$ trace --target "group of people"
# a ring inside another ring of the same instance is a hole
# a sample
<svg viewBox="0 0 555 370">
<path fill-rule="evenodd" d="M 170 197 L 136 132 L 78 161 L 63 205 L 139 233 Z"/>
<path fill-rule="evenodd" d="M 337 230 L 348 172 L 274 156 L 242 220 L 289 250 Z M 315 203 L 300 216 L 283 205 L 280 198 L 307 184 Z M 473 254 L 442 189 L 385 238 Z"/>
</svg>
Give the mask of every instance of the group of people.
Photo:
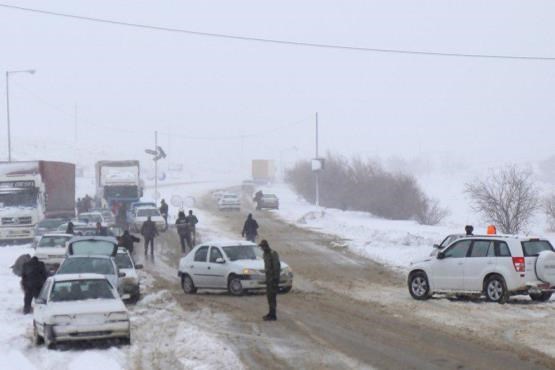
<svg viewBox="0 0 555 370">
<path fill-rule="evenodd" d="M 199 222 L 198 218 L 194 215 L 192 210 L 189 210 L 187 217 L 183 211 L 178 212 L 178 217 L 175 223 L 177 231 L 180 241 L 182 252 L 185 253 L 187 252 L 187 247 L 190 251 L 196 243 L 196 226 Z"/>
<path fill-rule="evenodd" d="M 76 204 L 77 202 L 77 211 L 78 213 L 89 212 L 93 207 L 93 200 L 88 194 L 83 198 L 78 198 Z"/>
</svg>

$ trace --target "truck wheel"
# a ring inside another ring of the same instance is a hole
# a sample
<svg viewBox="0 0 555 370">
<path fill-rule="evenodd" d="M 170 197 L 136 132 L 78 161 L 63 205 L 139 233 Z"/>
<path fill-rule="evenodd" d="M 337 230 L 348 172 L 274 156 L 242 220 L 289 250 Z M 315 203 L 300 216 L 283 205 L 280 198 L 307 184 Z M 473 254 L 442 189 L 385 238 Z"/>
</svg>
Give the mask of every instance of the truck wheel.
<svg viewBox="0 0 555 370">
<path fill-rule="evenodd" d="M 540 293 L 531 293 L 529 294 L 531 299 L 534 301 L 541 302 L 545 302 L 549 301 L 552 295 L 552 292 L 544 292 Z"/>
<path fill-rule="evenodd" d="M 409 292 L 414 299 L 419 300 L 425 300 L 431 297 L 429 284 L 427 276 L 424 272 L 418 271 L 409 275 L 408 284 Z"/>
<path fill-rule="evenodd" d="M 485 281 L 484 288 L 484 293 L 488 301 L 495 302 L 502 304 L 506 303 L 508 301 L 509 295 L 504 279 L 499 275 L 492 275 Z"/>
</svg>

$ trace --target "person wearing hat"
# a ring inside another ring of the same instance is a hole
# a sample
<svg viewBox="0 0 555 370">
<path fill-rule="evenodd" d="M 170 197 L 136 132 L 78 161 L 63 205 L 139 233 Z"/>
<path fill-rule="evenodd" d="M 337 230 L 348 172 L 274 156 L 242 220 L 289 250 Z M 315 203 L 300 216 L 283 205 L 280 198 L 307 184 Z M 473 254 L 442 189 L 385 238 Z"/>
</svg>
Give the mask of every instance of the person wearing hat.
<svg viewBox="0 0 555 370">
<path fill-rule="evenodd" d="M 270 248 L 267 240 L 262 240 L 259 245 L 263 251 L 266 279 L 266 289 L 269 308 L 269 313 L 263 317 L 263 321 L 273 321 L 277 320 L 276 309 L 277 311 L 277 296 L 279 288 L 280 271 L 281 271 L 280 261 L 278 253 Z"/>
</svg>

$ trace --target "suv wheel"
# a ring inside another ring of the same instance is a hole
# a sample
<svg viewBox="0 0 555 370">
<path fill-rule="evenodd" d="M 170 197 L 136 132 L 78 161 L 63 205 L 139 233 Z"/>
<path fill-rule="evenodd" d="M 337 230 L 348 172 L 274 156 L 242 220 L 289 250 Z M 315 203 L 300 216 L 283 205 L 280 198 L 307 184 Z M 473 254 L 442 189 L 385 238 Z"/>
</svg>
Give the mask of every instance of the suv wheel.
<svg viewBox="0 0 555 370">
<path fill-rule="evenodd" d="M 542 302 L 546 302 L 549 301 L 552 295 L 552 292 L 543 292 L 541 293 L 530 293 L 530 298 L 534 301 Z"/>
<path fill-rule="evenodd" d="M 421 272 L 416 272 L 410 275 L 408 281 L 409 292 L 414 299 L 421 300 L 425 300 L 431 297 L 430 288 L 427 276 L 425 273 L 420 271 Z"/>
<path fill-rule="evenodd" d="M 501 276 L 497 275 L 493 275 L 488 278 L 485 282 L 484 287 L 484 293 L 488 301 L 495 302 L 502 304 L 507 303 L 509 296 L 505 281 Z"/>
<path fill-rule="evenodd" d="M 183 291 L 187 294 L 194 294 L 197 292 L 197 288 L 196 288 L 192 279 L 189 275 L 183 275 L 182 278 L 182 285 Z"/>
</svg>

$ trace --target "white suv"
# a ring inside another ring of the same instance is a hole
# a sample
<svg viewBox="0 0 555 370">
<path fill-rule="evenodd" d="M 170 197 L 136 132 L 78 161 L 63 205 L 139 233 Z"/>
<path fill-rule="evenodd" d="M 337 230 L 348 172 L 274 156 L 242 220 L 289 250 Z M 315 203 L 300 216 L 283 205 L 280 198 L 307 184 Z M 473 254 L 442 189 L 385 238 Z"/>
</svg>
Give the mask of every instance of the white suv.
<svg viewBox="0 0 555 370">
<path fill-rule="evenodd" d="M 511 295 L 530 295 L 531 299 L 538 301 L 548 301 L 555 288 L 555 252 L 550 242 L 544 239 L 514 236 L 487 235 L 462 237 L 453 241 L 436 255 L 419 262 L 412 263 L 408 279 L 408 288 L 412 297 L 419 300 L 427 299 L 435 293 L 484 294 L 487 300 L 504 304 Z"/>
</svg>

